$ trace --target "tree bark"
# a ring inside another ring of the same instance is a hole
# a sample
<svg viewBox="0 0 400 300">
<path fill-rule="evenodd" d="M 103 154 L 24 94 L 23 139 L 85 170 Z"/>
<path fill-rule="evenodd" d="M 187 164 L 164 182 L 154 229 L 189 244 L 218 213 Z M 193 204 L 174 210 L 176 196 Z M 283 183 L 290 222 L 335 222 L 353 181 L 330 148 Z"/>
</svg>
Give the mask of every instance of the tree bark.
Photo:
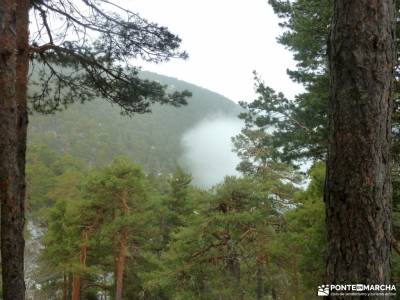
<svg viewBox="0 0 400 300">
<path fill-rule="evenodd" d="M 72 293 L 71 300 L 79 300 L 80 296 L 80 292 L 81 282 L 80 275 L 78 274 L 74 274 L 73 277 L 72 289 Z"/>
<path fill-rule="evenodd" d="M 124 225 L 120 233 L 120 237 L 118 243 L 118 249 L 115 258 L 115 300 L 123 300 L 123 281 L 125 265 L 127 252 L 127 246 L 129 235 L 129 231 L 128 227 Z M 121 209 L 123 213 L 126 217 L 130 215 L 130 208 L 128 204 L 128 191 L 124 190 L 120 198 L 121 202 Z"/>
<path fill-rule="evenodd" d="M 390 283 L 391 219 L 391 201 L 390 158 L 393 69 L 395 57 L 394 33 L 395 29 L 395 8 L 393 0 L 360 0 L 354 1 L 336 0 L 334 4 L 334 12 L 331 29 L 329 52 L 331 87 L 329 121 L 330 126 L 325 195 L 327 232 L 328 238 L 327 273 L 328 283 L 347 283 L 386 284 Z"/>
<path fill-rule="evenodd" d="M 23 116 L 26 111 L 26 88 L 27 64 L 28 50 L 27 46 L 28 40 L 28 3 L 24 0 L 5 0 L 0 2 L 0 190 L 1 212 L 1 247 L 3 294 L 5 300 L 21 300 L 25 298 L 24 268 L 24 209 L 25 187 L 25 146 L 21 144 L 26 142 L 26 123 Z"/>
<path fill-rule="evenodd" d="M 26 161 L 27 130 L 28 124 L 27 101 L 28 76 L 29 62 L 29 12 L 30 0 L 17 0 L 16 23 L 16 42 L 17 46 L 16 61 L 16 93 L 17 115 L 17 154 L 18 173 L 19 177 L 17 178 L 19 189 L 18 219 L 16 221 L 18 228 L 19 251 L 20 255 L 15 257 L 14 250 L 11 250 L 14 256 L 19 262 L 19 264 L 24 264 L 24 254 L 25 242 L 24 237 L 25 215 L 26 183 L 25 173 Z M 24 281 L 24 270 L 22 270 L 20 281 Z M 25 294 L 21 297 L 25 298 Z"/>
<path fill-rule="evenodd" d="M 227 258 L 226 256 L 227 267 L 232 277 L 232 288 L 235 293 L 234 300 L 243 300 L 244 298 L 243 290 L 241 284 L 241 268 L 240 263 L 236 249 L 233 241 L 229 240 L 227 244 Z"/>
<path fill-rule="evenodd" d="M 63 278 L 63 300 L 67 300 L 68 298 L 68 279 L 66 274 L 64 271 Z"/>
<path fill-rule="evenodd" d="M 67 299 L 71 299 L 72 297 L 73 278 L 73 274 L 72 273 L 68 273 L 67 278 Z"/>
<path fill-rule="evenodd" d="M 256 281 L 256 300 L 263 300 L 265 296 L 265 277 L 264 279 L 265 274 L 266 260 L 266 256 L 262 254 L 258 256 L 257 261 Z"/>
<path fill-rule="evenodd" d="M 88 241 L 89 233 L 87 229 L 83 230 L 81 234 L 81 238 L 82 242 L 80 250 L 80 265 L 82 271 L 86 266 L 86 262 L 88 245 Z M 80 299 L 81 287 L 81 278 L 79 273 L 77 273 L 73 275 L 72 294 L 71 300 L 78 300 Z"/>
<path fill-rule="evenodd" d="M 119 247 L 118 254 L 115 259 L 115 300 L 122 300 L 123 292 L 123 280 L 125 264 L 126 259 L 127 247 L 128 234 L 128 230 L 126 227 L 122 229 L 121 236 L 119 242 Z"/>
<path fill-rule="evenodd" d="M 17 27 L 16 32 L 17 36 L 16 40 L 17 46 L 16 69 L 16 99 L 18 116 L 17 123 L 18 146 L 17 159 L 19 171 L 20 197 L 21 201 L 25 201 L 26 193 L 25 168 L 26 160 L 27 131 L 28 125 L 27 100 L 28 77 L 29 63 L 29 12 L 30 0 L 17 0 L 17 14 L 16 12 Z"/>
</svg>

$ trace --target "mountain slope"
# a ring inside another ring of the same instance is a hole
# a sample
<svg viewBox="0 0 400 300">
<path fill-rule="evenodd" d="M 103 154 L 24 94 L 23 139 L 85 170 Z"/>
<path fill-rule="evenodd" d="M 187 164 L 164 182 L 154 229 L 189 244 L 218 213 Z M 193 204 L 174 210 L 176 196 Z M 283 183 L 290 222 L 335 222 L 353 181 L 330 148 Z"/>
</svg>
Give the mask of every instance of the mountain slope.
<svg viewBox="0 0 400 300">
<path fill-rule="evenodd" d="M 192 92 L 193 96 L 189 100 L 187 106 L 179 108 L 157 105 L 153 106 L 151 114 L 137 115 L 131 118 L 120 115 L 120 109 L 103 100 L 96 100 L 83 104 L 73 104 L 67 110 L 51 115 L 43 115 L 35 114 L 30 117 L 28 144 L 43 144 L 60 153 L 70 154 L 92 165 L 101 166 L 108 163 L 115 156 L 124 156 L 142 165 L 147 172 L 161 172 L 173 170 L 182 154 L 180 142 L 182 136 L 185 131 L 206 117 L 218 114 L 222 114 L 232 117 L 237 116 L 240 111 L 240 107 L 229 99 L 203 88 L 172 78 L 148 72 L 143 72 L 143 76 L 149 79 L 158 81 L 169 86 L 173 89 L 182 90 L 186 89 Z"/>
</svg>

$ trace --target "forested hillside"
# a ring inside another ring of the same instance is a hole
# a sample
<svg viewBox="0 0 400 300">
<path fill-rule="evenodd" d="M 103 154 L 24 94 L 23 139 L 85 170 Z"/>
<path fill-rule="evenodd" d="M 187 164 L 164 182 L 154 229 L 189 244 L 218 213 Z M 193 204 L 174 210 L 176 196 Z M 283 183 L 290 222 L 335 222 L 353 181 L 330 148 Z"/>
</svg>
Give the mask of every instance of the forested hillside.
<svg viewBox="0 0 400 300">
<path fill-rule="evenodd" d="M 155 105 L 151 107 L 152 113 L 143 115 L 137 114 L 132 117 L 121 115 L 120 108 L 102 99 L 97 99 L 83 104 L 77 103 L 70 106 L 65 110 L 56 112 L 51 115 L 43 115 L 35 113 L 30 119 L 29 130 L 29 145 L 46 145 L 51 149 L 59 153 L 68 154 L 93 166 L 103 166 L 107 164 L 116 156 L 123 156 L 142 165 L 147 172 L 156 173 L 164 171 L 173 171 L 182 153 L 180 141 L 183 133 L 205 118 L 212 116 L 223 115 L 234 118 L 241 112 L 240 107 L 228 99 L 218 94 L 197 86 L 172 78 L 148 72 L 143 72 L 142 76 L 147 79 L 154 80 L 179 91 L 188 90 L 192 93 L 192 97 L 188 99 L 188 105 L 178 108 L 167 106 Z"/>
</svg>

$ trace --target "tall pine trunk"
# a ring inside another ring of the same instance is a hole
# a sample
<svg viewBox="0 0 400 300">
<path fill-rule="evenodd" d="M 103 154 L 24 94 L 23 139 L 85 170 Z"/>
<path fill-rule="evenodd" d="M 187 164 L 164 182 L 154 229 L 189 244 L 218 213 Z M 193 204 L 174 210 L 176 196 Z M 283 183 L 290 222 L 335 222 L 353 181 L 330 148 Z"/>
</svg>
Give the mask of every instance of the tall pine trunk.
<svg viewBox="0 0 400 300">
<path fill-rule="evenodd" d="M 0 190 L 1 212 L 1 247 L 3 294 L 5 300 L 21 300 L 25 298 L 24 270 L 24 210 L 25 188 L 25 154 L 27 125 L 26 102 L 28 59 L 28 14 L 29 2 L 25 0 L 2 0 L 0 4 Z"/>
<path fill-rule="evenodd" d="M 121 236 L 119 242 L 119 247 L 117 255 L 115 258 L 115 300 L 122 300 L 123 294 L 123 281 L 126 258 L 127 250 L 128 233 L 128 229 L 126 227 L 122 229 Z"/>
<path fill-rule="evenodd" d="M 244 295 L 243 290 L 241 284 L 241 267 L 237 252 L 235 246 L 231 240 L 229 240 L 227 244 L 227 255 L 226 259 L 227 263 L 227 267 L 229 271 L 232 278 L 231 281 L 232 285 L 232 289 L 234 292 L 234 300 L 242 300 L 244 299 Z"/>
<path fill-rule="evenodd" d="M 80 259 L 80 266 L 81 270 L 85 269 L 86 267 L 86 263 L 88 247 L 89 239 L 88 241 L 89 235 L 89 231 L 86 229 L 84 229 L 81 234 L 81 243 L 79 259 Z M 71 300 L 78 300 L 80 299 L 81 289 L 81 277 L 79 273 L 73 274 L 72 293 Z"/>
<path fill-rule="evenodd" d="M 127 248 L 129 233 L 128 227 L 125 224 L 121 230 L 119 239 L 118 244 L 118 250 L 116 251 L 115 262 L 115 300 L 123 300 L 123 281 L 127 252 Z M 128 204 L 128 192 L 126 189 L 122 192 L 121 201 L 121 208 L 124 216 L 127 217 L 130 215 L 130 208 Z"/>
<path fill-rule="evenodd" d="M 263 300 L 264 298 L 264 293 L 265 289 L 264 284 L 264 264 L 258 261 L 256 275 L 256 300 Z"/>
<path fill-rule="evenodd" d="M 80 297 L 81 279 L 79 274 L 74 274 L 73 276 L 72 289 L 72 293 L 71 300 L 79 300 L 80 298 Z"/>
<path fill-rule="evenodd" d="M 328 240 L 327 275 L 328 283 L 368 283 L 373 284 L 390 283 L 391 217 L 390 149 L 393 69 L 395 57 L 394 43 L 395 21 L 394 17 L 395 9 L 394 0 L 335 0 L 334 13 L 332 22 L 329 54 L 331 86 L 329 122 L 330 126 L 325 197 Z"/>
<path fill-rule="evenodd" d="M 28 127 L 27 98 L 28 77 L 29 63 L 29 12 L 30 0 L 17 0 L 17 13 L 16 17 L 17 21 L 17 40 L 16 38 L 17 46 L 16 75 L 16 99 L 18 114 L 17 124 L 18 144 L 17 161 L 19 170 L 20 198 L 23 203 L 25 201 L 26 193 L 25 168 L 26 162 L 27 131 Z"/>
<path fill-rule="evenodd" d="M 67 275 L 64 271 L 63 278 L 63 298 L 61 299 L 66 300 L 68 299 L 68 280 Z"/>
</svg>

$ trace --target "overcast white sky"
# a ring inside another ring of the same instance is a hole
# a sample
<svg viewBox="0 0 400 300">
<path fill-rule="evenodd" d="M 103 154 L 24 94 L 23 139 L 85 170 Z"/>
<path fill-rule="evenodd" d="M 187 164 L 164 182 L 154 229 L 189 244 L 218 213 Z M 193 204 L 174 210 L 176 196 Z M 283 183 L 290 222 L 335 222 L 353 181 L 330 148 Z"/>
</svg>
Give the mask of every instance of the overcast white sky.
<svg viewBox="0 0 400 300">
<path fill-rule="evenodd" d="M 278 25 L 279 21 L 268 4 L 267 0 L 118 0 L 121 5 L 149 20 L 168 27 L 172 32 L 179 35 L 183 39 L 182 48 L 189 53 L 189 59 L 185 61 L 175 60 L 158 65 L 150 64 L 142 64 L 143 69 L 184 80 L 214 91 L 226 96 L 236 102 L 241 100 L 250 101 L 254 98 L 254 91 L 253 70 L 257 71 L 268 85 L 290 97 L 301 91 L 302 87 L 292 82 L 286 74 L 286 69 L 291 68 L 295 65 L 290 52 L 276 42 L 276 37 L 280 34 L 281 30 Z"/>
</svg>

